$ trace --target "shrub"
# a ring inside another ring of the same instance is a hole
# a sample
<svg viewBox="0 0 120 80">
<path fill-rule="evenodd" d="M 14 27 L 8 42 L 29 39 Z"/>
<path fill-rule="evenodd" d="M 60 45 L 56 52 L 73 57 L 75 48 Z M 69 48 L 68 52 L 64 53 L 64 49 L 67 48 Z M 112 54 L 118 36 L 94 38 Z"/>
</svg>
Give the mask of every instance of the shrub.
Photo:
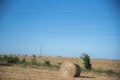
<svg viewBox="0 0 120 80">
<path fill-rule="evenodd" d="M 61 62 L 57 62 L 57 64 L 56 65 L 52 65 L 57 69 L 59 69 L 62 63 Z"/>
<path fill-rule="evenodd" d="M 24 58 L 19 62 L 22 64 L 27 64 L 27 62 L 25 58 Z"/>
<path fill-rule="evenodd" d="M 60 62 L 56 63 L 60 66 L 62 63 Z"/>
<path fill-rule="evenodd" d="M 36 63 L 37 66 L 41 66 L 42 64 L 39 62 Z"/>
<path fill-rule="evenodd" d="M 32 64 L 35 65 L 37 64 L 37 62 L 35 58 L 34 57 L 31 61 Z"/>
<path fill-rule="evenodd" d="M 13 63 L 18 64 L 20 61 L 18 57 L 16 56 L 12 57 L 14 56 L 9 56 L 5 59 L 7 59 L 7 63 Z"/>
<path fill-rule="evenodd" d="M 36 56 L 34 53 L 33 55 L 34 59 Z"/>
<path fill-rule="evenodd" d="M 8 61 L 10 57 L 8 55 L 4 55 L 2 58 L 3 61 Z"/>
<path fill-rule="evenodd" d="M 82 57 L 80 58 L 82 58 L 84 62 L 83 63 L 85 67 L 87 70 L 91 70 L 92 68 L 92 66 L 90 62 L 90 58 L 89 55 L 84 53 Z"/>
<path fill-rule="evenodd" d="M 94 68 L 94 72 L 102 73 L 106 72 L 100 68 L 99 68 L 95 70 Z"/>
<path fill-rule="evenodd" d="M 45 60 L 44 63 L 45 61 L 45 65 L 50 66 L 51 66 L 51 64 L 49 60 Z"/>
<path fill-rule="evenodd" d="M 109 70 L 103 70 L 100 68 L 97 69 L 93 69 L 94 72 L 100 73 L 104 73 L 110 75 L 120 75 L 120 73 L 116 72 L 112 70 L 107 69 Z"/>
<path fill-rule="evenodd" d="M 32 65 L 36 65 L 37 64 L 36 55 L 33 54 L 32 59 L 31 61 Z"/>
<path fill-rule="evenodd" d="M 16 56 L 14 56 L 10 55 L 12 56 L 4 55 L 2 58 L 1 56 L 1 60 L 7 62 L 7 63 L 11 63 L 18 64 L 20 61 L 18 57 Z"/>
<path fill-rule="evenodd" d="M 0 54 L 0 62 L 2 60 L 2 56 Z"/>
<path fill-rule="evenodd" d="M 116 73 L 112 70 L 107 70 L 105 71 L 107 75 L 108 74 L 111 75 L 109 74 L 114 74 Z"/>
<path fill-rule="evenodd" d="M 25 57 L 27 57 L 27 54 L 25 54 Z"/>
</svg>

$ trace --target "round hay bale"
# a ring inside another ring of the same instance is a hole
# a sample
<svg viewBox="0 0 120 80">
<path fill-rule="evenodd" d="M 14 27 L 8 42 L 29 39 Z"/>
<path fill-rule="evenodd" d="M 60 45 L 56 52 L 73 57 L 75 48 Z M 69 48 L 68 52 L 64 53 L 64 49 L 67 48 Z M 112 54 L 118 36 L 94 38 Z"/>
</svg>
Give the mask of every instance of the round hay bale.
<svg viewBox="0 0 120 80">
<path fill-rule="evenodd" d="M 61 66 L 60 67 L 60 75 L 64 76 L 65 77 L 79 77 L 81 72 L 81 70 L 80 66 L 74 63 L 68 62 L 63 62 Z"/>
</svg>

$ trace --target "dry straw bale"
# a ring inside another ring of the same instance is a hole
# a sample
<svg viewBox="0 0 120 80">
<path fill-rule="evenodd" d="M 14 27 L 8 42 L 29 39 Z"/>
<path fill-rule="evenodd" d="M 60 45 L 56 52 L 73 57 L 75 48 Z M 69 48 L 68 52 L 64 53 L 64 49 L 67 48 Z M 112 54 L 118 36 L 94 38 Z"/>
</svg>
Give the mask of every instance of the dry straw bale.
<svg viewBox="0 0 120 80">
<path fill-rule="evenodd" d="M 60 68 L 60 75 L 61 75 L 65 77 L 79 77 L 81 72 L 81 69 L 79 65 L 74 63 L 68 62 L 63 62 Z"/>
</svg>

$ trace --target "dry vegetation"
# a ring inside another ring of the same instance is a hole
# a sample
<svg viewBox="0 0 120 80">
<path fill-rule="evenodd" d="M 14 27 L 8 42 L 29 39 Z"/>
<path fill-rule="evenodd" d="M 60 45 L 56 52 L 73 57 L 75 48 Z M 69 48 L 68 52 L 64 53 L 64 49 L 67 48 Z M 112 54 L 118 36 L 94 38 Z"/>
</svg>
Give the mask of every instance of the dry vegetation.
<svg viewBox="0 0 120 80">
<path fill-rule="evenodd" d="M 50 62 L 50 66 L 41 65 L 37 66 L 28 64 L 30 65 L 26 65 L 20 64 L 7 65 L 3 65 L 4 62 L 0 61 L 0 80 L 119 80 L 120 78 L 120 61 L 103 60 L 91 60 L 92 65 L 93 69 L 92 71 L 88 71 L 84 69 L 84 67 L 82 59 L 78 58 L 65 58 L 57 57 L 59 58 L 55 57 L 56 58 L 50 57 L 35 57 L 36 61 L 42 64 L 43 62 L 44 64 L 45 60 L 49 61 Z M 67 61 L 76 63 L 80 65 L 82 69 L 80 76 L 80 77 L 69 78 L 61 76 L 59 72 L 59 67 L 54 67 L 60 64 L 65 61 Z M 26 61 L 31 62 L 31 59 L 34 57 L 25 57 L 19 56 L 20 59 L 26 58 Z M 111 74 L 107 74 L 103 71 L 108 71 L 106 70 L 110 71 L 114 71 L 115 72 Z"/>
</svg>

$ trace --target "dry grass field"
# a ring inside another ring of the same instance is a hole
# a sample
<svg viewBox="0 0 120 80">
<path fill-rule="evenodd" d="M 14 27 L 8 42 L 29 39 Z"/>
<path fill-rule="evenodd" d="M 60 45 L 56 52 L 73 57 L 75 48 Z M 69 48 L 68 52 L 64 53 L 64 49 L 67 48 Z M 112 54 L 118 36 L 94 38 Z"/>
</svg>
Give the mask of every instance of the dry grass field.
<svg viewBox="0 0 120 80">
<path fill-rule="evenodd" d="M 53 67 L 47 67 L 41 66 L 37 67 L 33 66 L 29 65 L 31 66 L 24 66 L 17 64 L 13 64 L 15 65 L 0 65 L 0 80 L 120 80 L 120 75 L 112 74 L 109 75 L 105 73 L 96 72 L 94 71 L 90 71 L 82 70 L 81 75 L 80 73 L 80 77 L 66 78 L 68 77 L 62 77 L 60 73 L 59 74 L 59 69 L 57 69 Z M 120 61 L 103 60 L 91 60 L 92 65 L 93 69 L 111 70 L 114 71 L 118 73 L 120 73 Z M 65 61 L 68 61 L 76 63 L 80 65 L 83 70 L 84 67 L 82 59 L 78 58 L 59 58 L 55 57 L 57 58 L 49 57 L 36 57 L 36 60 L 39 62 L 44 63 L 44 60 L 49 60 L 52 66 L 53 65 L 58 65 L 56 64 L 61 63 Z M 26 57 L 26 59 L 29 63 L 30 62 L 32 57 Z M 19 57 L 21 59 L 25 57 Z"/>
</svg>

